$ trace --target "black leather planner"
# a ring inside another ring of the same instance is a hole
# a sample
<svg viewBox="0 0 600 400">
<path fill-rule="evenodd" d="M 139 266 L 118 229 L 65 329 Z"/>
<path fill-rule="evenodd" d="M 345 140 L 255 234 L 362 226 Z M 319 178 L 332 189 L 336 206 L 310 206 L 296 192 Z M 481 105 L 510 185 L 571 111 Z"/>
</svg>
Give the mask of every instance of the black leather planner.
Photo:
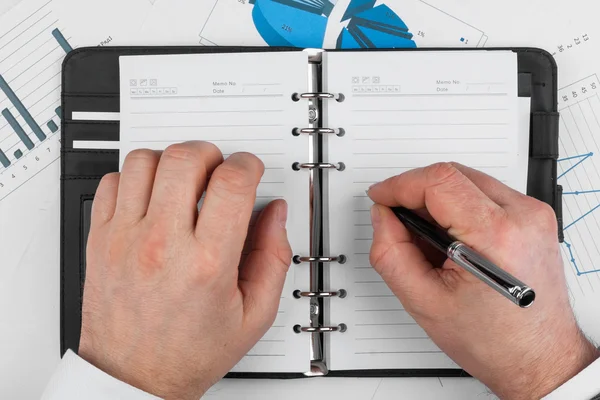
<svg viewBox="0 0 600 400">
<path fill-rule="evenodd" d="M 304 49 L 227 47 L 117 47 L 112 48 L 84 48 L 73 51 L 66 58 L 63 65 L 62 86 L 61 233 L 61 353 L 78 349 L 81 325 L 81 312 L 86 266 L 86 246 L 90 225 L 91 209 L 97 186 L 104 174 L 119 171 L 118 143 L 111 149 L 74 148 L 77 141 L 119 142 L 121 124 L 117 121 L 88 121 L 74 120 L 72 112 L 83 111 L 120 113 L 120 81 L 119 56 L 131 55 L 202 54 L 299 51 Z M 562 241 L 562 189 L 557 183 L 557 171 L 559 120 L 557 109 L 557 67 L 551 55 L 539 49 L 518 48 L 510 49 L 460 50 L 466 52 L 510 50 L 516 53 L 518 60 L 518 96 L 531 98 L 528 183 L 527 194 L 548 204 L 555 210 L 560 229 L 558 240 Z M 306 374 L 274 372 L 266 373 L 233 373 L 228 377 L 259 378 L 300 378 L 306 376 L 323 375 L 339 377 L 450 376 L 468 376 L 460 369 L 373 369 L 337 371 L 327 367 L 324 333 L 312 333 L 312 371 Z M 313 171 L 313 209 L 320 209 L 323 199 L 323 171 Z M 322 275 L 314 281 L 311 291 L 328 290 L 321 264 L 314 264 L 312 272 Z M 321 232 L 313 231 L 313 252 L 322 254 L 324 247 Z M 457 49 L 393 49 L 378 51 L 412 52 L 445 51 Z M 317 230 L 323 226 L 323 214 L 318 212 L 311 216 Z M 310 301 L 316 308 L 325 309 L 325 302 L 336 300 L 319 298 Z M 318 135 L 313 138 L 317 157 L 321 157 L 322 140 Z M 323 316 L 312 316 L 312 323 L 316 326 L 323 324 Z M 318 99 L 311 102 L 316 112 L 323 111 Z M 321 80 L 316 78 L 314 92 L 320 92 Z M 369 50 L 363 50 L 364 57 L 369 57 Z M 342 50 L 331 50 L 332 54 Z"/>
</svg>

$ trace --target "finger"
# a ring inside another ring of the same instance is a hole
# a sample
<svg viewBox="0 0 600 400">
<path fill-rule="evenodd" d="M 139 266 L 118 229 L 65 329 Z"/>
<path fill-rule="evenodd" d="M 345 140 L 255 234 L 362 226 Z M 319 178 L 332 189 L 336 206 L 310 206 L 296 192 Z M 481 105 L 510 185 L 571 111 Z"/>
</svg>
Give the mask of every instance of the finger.
<svg viewBox="0 0 600 400">
<path fill-rule="evenodd" d="M 238 265 L 241 252 L 247 235 L 250 218 L 254 207 L 257 187 L 264 171 L 264 165 L 256 156 L 246 153 L 237 153 L 232 155 L 224 162 L 215 169 L 209 183 L 196 228 L 196 236 L 206 251 L 216 260 L 220 260 L 227 266 Z"/>
<path fill-rule="evenodd" d="M 120 177 L 120 173 L 110 173 L 103 177 L 97 189 L 92 206 L 91 221 L 91 226 L 95 227 L 103 225 L 110 221 L 113 217 L 115 212 L 119 187 Z"/>
<path fill-rule="evenodd" d="M 148 216 L 164 225 L 179 229 L 193 231 L 196 220 L 198 203 L 207 183 L 208 178 L 219 164 L 223 161 L 223 157 L 219 149 L 211 143 L 195 141 L 169 146 L 163 153 L 158 166 L 152 194 L 148 211 Z"/>
<path fill-rule="evenodd" d="M 139 221 L 146 215 L 152 192 L 156 171 L 160 158 L 160 153 L 151 150 L 143 149 L 135 150 L 128 154 L 122 167 L 116 213 L 120 221 L 127 223 L 134 223 Z"/>
<path fill-rule="evenodd" d="M 291 263 L 292 251 L 287 236 L 286 225 L 288 209 L 286 201 L 278 200 L 268 205 L 261 214 L 257 222 L 252 242 L 252 249 L 246 261 L 239 271 L 239 286 L 244 296 L 244 309 L 249 321 L 263 321 L 265 329 L 269 327 L 276 315 L 286 276 Z"/>
<path fill-rule="evenodd" d="M 424 168 L 415 169 L 375 185 L 369 191 L 369 195 L 374 202 L 391 207 L 400 205 L 412 209 L 426 208 L 435 221 L 443 227 L 449 230 L 450 234 L 482 250 L 489 248 L 501 222 L 506 219 L 506 211 L 488 197 L 472 182 L 454 166 L 448 163 L 441 163 Z"/>
<path fill-rule="evenodd" d="M 434 298 L 439 302 L 446 289 L 438 272 L 427 259 L 423 253 L 413 241 L 412 236 L 389 208 L 375 203 L 371 210 L 372 223 L 374 230 L 373 242 L 370 254 L 370 263 L 382 277 L 393 292 L 401 301 L 405 307 L 416 306 L 419 301 L 422 305 L 429 298 Z"/>
<path fill-rule="evenodd" d="M 452 163 L 452 165 L 456 168 L 471 181 L 487 196 L 493 201 L 504 208 L 519 207 L 527 196 L 509 187 L 498 180 L 480 171 L 468 167 L 458 163 Z"/>
</svg>

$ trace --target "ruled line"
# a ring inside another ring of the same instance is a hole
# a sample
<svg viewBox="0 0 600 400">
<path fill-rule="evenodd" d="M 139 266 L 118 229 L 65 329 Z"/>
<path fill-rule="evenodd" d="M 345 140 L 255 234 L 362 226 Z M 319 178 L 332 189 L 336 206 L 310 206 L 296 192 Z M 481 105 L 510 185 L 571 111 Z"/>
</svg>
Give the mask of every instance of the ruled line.
<svg viewBox="0 0 600 400">
<path fill-rule="evenodd" d="M 497 92 L 499 93 L 447 93 L 425 94 L 384 94 L 380 93 L 372 94 L 354 94 L 354 97 L 458 97 L 481 96 L 507 96 L 508 93 Z"/>
<path fill-rule="evenodd" d="M 142 112 L 133 112 L 130 114 L 137 115 L 152 115 L 175 114 L 209 114 L 216 113 L 214 114 L 225 113 L 273 113 L 282 112 L 285 110 L 216 110 L 212 111 L 198 110 L 191 110 L 187 111 L 164 111 Z"/>
<path fill-rule="evenodd" d="M 52 13 L 51 9 L 44 15 L 12 39 L 7 42 L 6 44 L 1 47 L 0 46 L 0 51 L 7 47 L 9 45 L 16 40 L 21 38 L 21 36 L 28 32 L 31 29 L 41 22 L 41 21 Z M 51 25 L 46 28 L 46 29 L 39 33 L 29 40 L 30 41 L 38 37 L 42 32 L 47 31 L 47 30 Z M 5 57 L 4 60 L 6 60 L 11 56 L 17 51 L 21 49 L 21 47 L 19 47 L 16 51 Z M 57 20 L 52 24 L 54 24 L 59 21 Z M 3 37 L 6 36 L 5 34 Z"/>
<path fill-rule="evenodd" d="M 5 37 L 24 23 L 26 22 L 36 14 L 52 2 L 52 0 L 50 0 L 35 11 L 26 18 L 24 19 L 18 24 L 6 33 L 4 35 L 0 36 L 0 40 L 1 40 Z M 20 36 L 21 34 L 17 35 Z"/>
<path fill-rule="evenodd" d="M 445 152 L 386 152 L 382 153 L 376 152 L 354 152 L 353 155 L 454 155 L 458 156 L 463 155 L 470 155 L 477 154 L 475 155 L 498 154 L 510 154 L 505 151 L 487 151 L 485 152 L 479 151 L 463 152 L 447 151 Z"/>
<path fill-rule="evenodd" d="M 246 357 L 284 357 L 287 355 L 283 354 L 246 354 L 245 358 Z"/>
<path fill-rule="evenodd" d="M 362 323 L 356 324 L 353 326 L 410 326 L 419 325 L 415 322 L 408 322 L 406 323 Z"/>
<path fill-rule="evenodd" d="M 479 137 L 475 138 L 471 137 L 421 137 L 385 138 L 355 138 L 354 141 L 372 141 L 376 142 L 387 141 L 417 141 L 421 142 L 427 140 L 445 140 L 449 141 L 466 140 L 474 141 L 477 140 L 509 140 L 504 136 L 500 137 Z"/>
<path fill-rule="evenodd" d="M 356 338 L 353 340 L 358 341 L 381 340 L 432 340 L 428 337 L 426 336 L 424 337 L 395 337 L 375 338 Z"/>
<path fill-rule="evenodd" d="M 491 111 L 510 111 L 506 108 L 487 108 L 483 109 L 479 108 L 473 109 L 384 109 L 371 110 L 365 109 L 354 109 L 350 112 L 468 112 Z"/>
<path fill-rule="evenodd" d="M 506 126 L 510 124 L 503 122 L 497 123 L 410 123 L 388 124 L 372 124 L 374 123 L 366 124 L 356 124 L 352 126 L 359 127 L 386 127 L 409 126 Z"/>
<path fill-rule="evenodd" d="M 263 124 L 255 125 L 242 124 L 238 125 L 173 125 L 169 126 L 165 125 L 160 125 L 138 126 L 132 126 L 131 129 L 148 129 L 171 128 L 250 128 L 250 127 L 254 128 L 277 127 L 283 127 L 284 125 L 277 124 L 267 125 Z M 273 139 L 254 139 L 257 140 L 275 140 Z M 282 139 L 276 139 L 279 140 L 284 140 Z"/>
<path fill-rule="evenodd" d="M 356 352 L 353 354 L 357 355 L 361 355 L 380 354 L 437 354 L 444 353 L 441 351 L 373 351 L 371 352 Z"/>
</svg>

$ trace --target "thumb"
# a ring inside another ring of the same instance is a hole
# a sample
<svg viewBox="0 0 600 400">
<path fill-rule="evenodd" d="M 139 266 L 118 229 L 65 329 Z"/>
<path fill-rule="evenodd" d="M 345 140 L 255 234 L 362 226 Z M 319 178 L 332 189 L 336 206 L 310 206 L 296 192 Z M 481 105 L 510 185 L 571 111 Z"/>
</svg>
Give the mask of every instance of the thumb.
<svg viewBox="0 0 600 400">
<path fill-rule="evenodd" d="M 288 210 L 287 203 L 281 199 L 269 204 L 262 212 L 257 221 L 252 242 L 252 248 L 245 262 L 240 269 L 238 277 L 238 285 L 244 297 L 244 306 L 245 320 L 255 326 L 262 325 L 265 331 L 271 326 L 276 316 L 286 276 L 291 263 L 292 251 L 287 238 L 286 224 Z"/>
<path fill-rule="evenodd" d="M 447 293 L 447 288 L 438 270 L 433 267 L 419 247 L 413 243 L 411 234 L 388 207 L 376 204 L 371 209 L 372 224 L 374 229 L 373 243 L 370 254 L 370 260 L 371 264 L 402 303 L 406 310 L 411 313 L 416 312 L 430 304 L 439 303 Z"/>
</svg>

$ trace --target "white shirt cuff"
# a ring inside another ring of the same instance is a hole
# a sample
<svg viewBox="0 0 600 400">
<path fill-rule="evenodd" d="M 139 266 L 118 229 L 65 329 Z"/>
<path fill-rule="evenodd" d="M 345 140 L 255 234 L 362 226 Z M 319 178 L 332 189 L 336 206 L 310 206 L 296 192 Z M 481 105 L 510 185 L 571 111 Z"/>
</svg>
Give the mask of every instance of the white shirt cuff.
<svg viewBox="0 0 600 400">
<path fill-rule="evenodd" d="M 120 381 L 95 367 L 78 356 L 70 350 L 68 350 L 48 384 L 41 400 L 77 400 L 81 399 L 92 400 L 120 399 L 125 400 L 160 400 L 159 398 L 144 392 L 125 383 Z"/>
<path fill-rule="evenodd" d="M 553 392 L 543 399 L 547 400 L 588 400 L 599 394 L 600 394 L 600 358 L 570 380 L 561 386 Z"/>
</svg>

